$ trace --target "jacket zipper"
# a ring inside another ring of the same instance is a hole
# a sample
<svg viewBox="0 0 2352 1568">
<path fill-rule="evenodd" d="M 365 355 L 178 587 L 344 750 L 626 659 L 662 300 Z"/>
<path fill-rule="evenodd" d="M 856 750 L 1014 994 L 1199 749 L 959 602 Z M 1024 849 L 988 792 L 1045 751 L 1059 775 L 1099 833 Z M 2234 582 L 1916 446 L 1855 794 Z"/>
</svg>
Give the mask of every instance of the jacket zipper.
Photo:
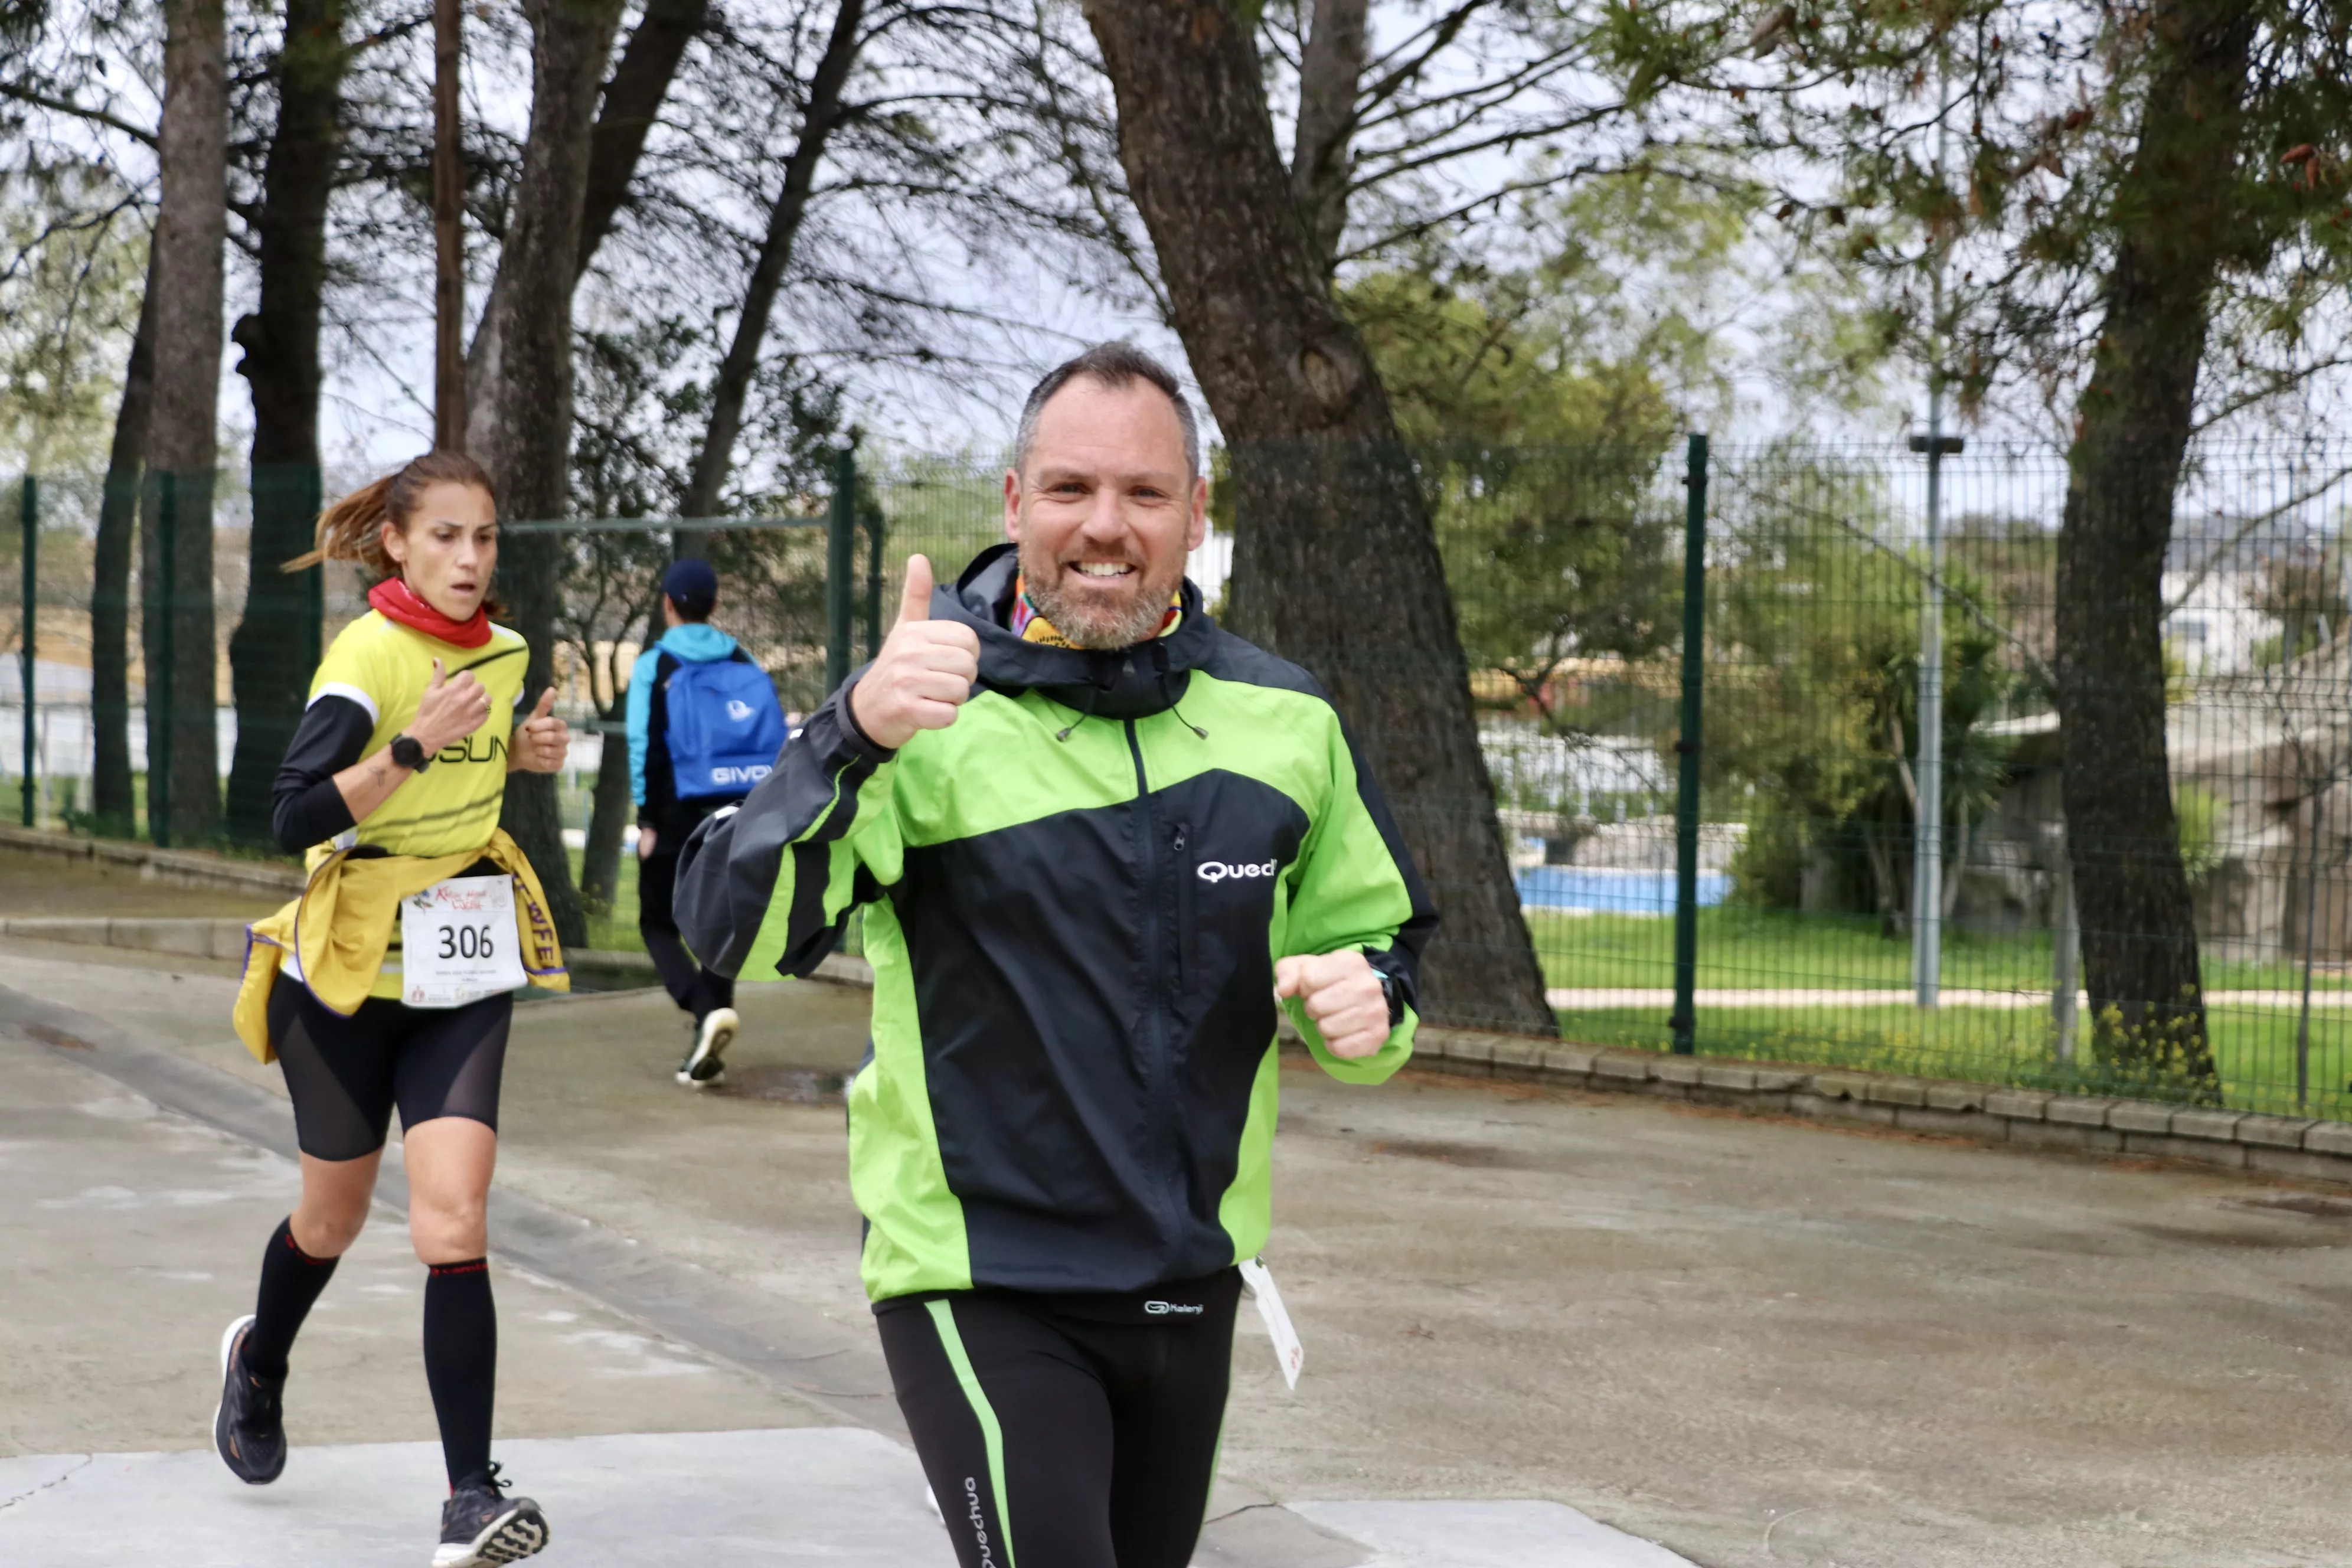
<svg viewBox="0 0 2352 1568">
<path fill-rule="evenodd" d="M 1181 1180 L 1173 1106 L 1171 1047 L 1166 1038 L 1165 993 L 1160 983 L 1163 959 L 1160 921 L 1166 890 L 1158 829 L 1136 721 L 1123 721 L 1135 773 L 1141 830 L 1139 837 L 1144 855 L 1145 965 L 1148 989 L 1144 1017 L 1146 1035 L 1146 1081 L 1151 1126 L 1160 1136 L 1164 1197 L 1180 1226 L 1187 1219 L 1176 1190 Z"/>
<path fill-rule="evenodd" d="M 1192 962 L 1193 938 L 1194 912 L 1192 907 L 1192 879 L 1187 876 L 1183 857 L 1189 838 L 1190 824 L 1181 822 L 1176 825 L 1171 838 L 1171 857 L 1175 885 L 1174 917 L 1176 923 L 1175 961 L 1175 985 L 1171 1002 L 1180 1011 L 1183 992 L 1193 965 Z"/>
</svg>

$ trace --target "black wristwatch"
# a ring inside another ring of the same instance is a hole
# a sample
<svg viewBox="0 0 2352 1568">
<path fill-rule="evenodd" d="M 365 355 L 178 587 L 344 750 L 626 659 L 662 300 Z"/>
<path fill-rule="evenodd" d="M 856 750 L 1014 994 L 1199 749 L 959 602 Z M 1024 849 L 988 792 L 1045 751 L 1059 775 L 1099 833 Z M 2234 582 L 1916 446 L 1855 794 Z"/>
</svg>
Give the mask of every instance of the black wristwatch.
<svg viewBox="0 0 2352 1568">
<path fill-rule="evenodd" d="M 1384 970 L 1375 970 L 1388 1007 L 1390 1026 L 1393 1028 L 1402 1022 L 1404 1005 L 1402 990 L 1396 976 Z"/>
<path fill-rule="evenodd" d="M 412 772 L 422 773 L 433 760 L 418 741 L 405 734 L 397 734 L 389 743 L 389 750 L 395 763 Z"/>
</svg>

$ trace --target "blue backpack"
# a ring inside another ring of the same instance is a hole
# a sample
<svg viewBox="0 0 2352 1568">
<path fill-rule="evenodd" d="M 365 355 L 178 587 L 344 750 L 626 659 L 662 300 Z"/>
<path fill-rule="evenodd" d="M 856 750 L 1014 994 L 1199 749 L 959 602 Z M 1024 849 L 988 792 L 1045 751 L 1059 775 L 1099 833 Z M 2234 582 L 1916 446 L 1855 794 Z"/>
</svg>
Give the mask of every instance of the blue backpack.
<svg viewBox="0 0 2352 1568">
<path fill-rule="evenodd" d="M 741 797 L 769 774 L 787 738 L 784 718 L 769 675 L 756 664 L 740 657 L 702 663 L 678 661 L 665 684 L 666 739 L 677 798 L 683 801 Z"/>
</svg>

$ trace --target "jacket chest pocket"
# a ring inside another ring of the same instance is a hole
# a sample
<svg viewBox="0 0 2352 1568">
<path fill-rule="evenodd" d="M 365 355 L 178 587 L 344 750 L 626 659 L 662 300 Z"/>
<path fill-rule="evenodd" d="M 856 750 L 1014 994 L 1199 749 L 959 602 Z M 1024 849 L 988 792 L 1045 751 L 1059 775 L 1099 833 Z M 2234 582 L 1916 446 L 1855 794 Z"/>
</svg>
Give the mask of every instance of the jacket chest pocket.
<svg viewBox="0 0 2352 1568">
<path fill-rule="evenodd" d="M 1174 931 L 1175 978 L 1181 1005 L 1183 990 L 1200 973 L 1200 953 L 1197 923 L 1199 910 L 1195 890 L 1196 878 L 1186 856 L 1192 838 L 1191 823 L 1179 821 L 1171 831 L 1169 857 L 1173 890 L 1171 917 Z"/>
</svg>

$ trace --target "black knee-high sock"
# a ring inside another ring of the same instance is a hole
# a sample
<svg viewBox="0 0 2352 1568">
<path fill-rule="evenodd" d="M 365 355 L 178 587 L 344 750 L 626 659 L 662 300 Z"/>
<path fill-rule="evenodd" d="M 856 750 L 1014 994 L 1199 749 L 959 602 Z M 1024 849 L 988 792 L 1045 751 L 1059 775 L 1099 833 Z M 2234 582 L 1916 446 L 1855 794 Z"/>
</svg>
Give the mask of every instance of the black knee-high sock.
<svg viewBox="0 0 2352 1568">
<path fill-rule="evenodd" d="M 426 1283 L 424 1319 L 424 1354 L 428 1383 L 440 1430 L 450 1487 L 484 1477 L 488 1468 L 497 1356 L 497 1328 L 492 1293 L 485 1258 L 431 1267 Z"/>
<path fill-rule="evenodd" d="M 246 1340 L 246 1365 L 253 1374 L 278 1379 L 287 1375 L 287 1358 L 293 1342 L 310 1310 L 335 1270 L 338 1258 L 315 1258 L 299 1248 L 291 1233 L 290 1216 L 278 1226 L 265 1250 L 254 1321 Z"/>
</svg>

